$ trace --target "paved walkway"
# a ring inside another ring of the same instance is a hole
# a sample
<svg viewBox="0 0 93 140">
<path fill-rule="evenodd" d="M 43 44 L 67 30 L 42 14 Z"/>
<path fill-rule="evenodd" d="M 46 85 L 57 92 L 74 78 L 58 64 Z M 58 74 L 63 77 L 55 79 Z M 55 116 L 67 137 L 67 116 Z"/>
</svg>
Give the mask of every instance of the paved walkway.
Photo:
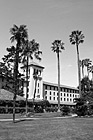
<svg viewBox="0 0 93 140">
<path fill-rule="evenodd" d="M 47 117 L 46 118 L 42 117 L 40 118 L 38 117 L 39 118 L 31 117 L 24 117 L 15 119 L 15 121 L 19 121 L 30 120 L 34 120 L 45 119 L 49 119 L 54 118 L 55 120 L 55 118 L 59 119 L 68 118 L 77 117 L 74 115 L 70 116 L 66 116 L 62 117 L 64 116 L 60 117 L 49 117 L 51 118 Z M 13 119 L 0 119 L 0 123 L 1 122 L 13 121 Z"/>
</svg>

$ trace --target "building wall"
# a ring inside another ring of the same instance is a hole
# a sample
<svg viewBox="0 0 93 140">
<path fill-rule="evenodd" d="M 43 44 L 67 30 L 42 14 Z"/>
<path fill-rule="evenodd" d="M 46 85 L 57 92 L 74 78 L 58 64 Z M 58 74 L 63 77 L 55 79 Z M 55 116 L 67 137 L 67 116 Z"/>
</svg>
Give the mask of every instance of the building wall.
<svg viewBox="0 0 93 140">
<path fill-rule="evenodd" d="M 39 79 L 38 77 L 36 89 L 35 99 L 42 99 L 47 100 L 52 104 L 56 104 L 57 106 L 58 102 L 58 85 L 54 83 L 44 82 L 43 81 L 43 69 L 45 68 L 38 65 L 30 64 L 29 67 L 29 84 L 28 88 L 29 88 L 28 96 L 29 94 L 28 99 L 32 99 L 34 94 L 35 86 L 35 79 L 33 77 L 33 73 L 34 75 L 35 71 L 38 71 Z M 78 98 L 80 97 L 79 92 L 80 91 L 76 88 L 71 87 L 67 86 L 65 86 L 61 85 L 60 88 L 60 104 L 63 105 L 75 105 L 74 100 L 74 98 Z M 24 66 L 23 71 L 25 73 L 23 73 L 26 77 L 26 69 Z M 26 95 L 26 87 L 24 87 L 24 92 Z"/>
<path fill-rule="evenodd" d="M 60 86 L 60 104 L 63 105 L 63 104 L 66 105 L 75 105 L 74 100 L 74 98 L 79 98 L 80 96 L 78 92 L 79 92 L 78 89 L 65 86 Z M 58 89 L 57 85 L 50 83 L 48 83 L 44 82 L 43 85 L 43 95 L 44 93 L 43 98 L 47 100 L 52 104 L 58 104 Z"/>
<path fill-rule="evenodd" d="M 28 99 L 32 99 L 34 95 L 35 85 L 35 79 L 33 77 L 34 72 L 35 74 L 35 71 L 38 71 L 38 76 L 37 74 L 38 77 L 36 89 L 35 99 L 43 99 L 43 95 L 42 91 L 43 85 L 43 76 L 42 75 L 43 71 L 43 67 L 42 67 L 38 65 L 29 65 L 28 69 L 29 73 L 29 80 L 28 78 L 29 84 L 28 89 L 29 87 L 28 95 Z M 25 79 L 26 81 L 26 67 L 24 67 L 22 68 Z M 26 84 L 24 87 L 24 92 L 26 98 Z"/>
</svg>

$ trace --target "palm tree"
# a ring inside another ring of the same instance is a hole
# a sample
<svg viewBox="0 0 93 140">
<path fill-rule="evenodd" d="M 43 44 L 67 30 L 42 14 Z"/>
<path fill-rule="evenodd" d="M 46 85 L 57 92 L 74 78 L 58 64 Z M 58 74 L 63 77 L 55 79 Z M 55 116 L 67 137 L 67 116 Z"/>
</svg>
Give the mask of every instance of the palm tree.
<svg viewBox="0 0 93 140">
<path fill-rule="evenodd" d="M 40 73 L 39 75 L 38 70 L 36 70 L 33 74 L 34 82 L 35 80 L 35 85 L 33 97 L 33 112 L 34 110 L 34 104 L 36 91 L 37 83 L 37 81 L 43 79 L 40 77 Z"/>
<path fill-rule="evenodd" d="M 15 93 L 13 99 L 13 122 L 15 122 L 15 107 L 16 95 L 18 90 L 17 89 L 17 81 L 18 73 L 18 69 L 19 55 L 21 51 L 22 53 L 22 47 L 25 41 L 28 37 L 28 33 L 27 30 L 26 25 L 20 25 L 20 27 L 19 27 L 15 25 L 14 24 L 13 28 L 10 29 L 10 32 L 12 35 L 11 39 L 10 37 L 11 42 L 17 41 L 16 42 L 16 48 L 15 55 L 14 68 L 14 72 L 15 86 L 14 84 L 15 89 Z"/>
<path fill-rule="evenodd" d="M 52 44 L 52 48 L 51 46 L 53 53 L 54 51 L 57 55 L 58 65 L 58 110 L 60 113 L 60 62 L 59 53 L 63 52 L 61 51 L 64 50 L 64 43 L 60 40 L 55 40 Z"/>
<path fill-rule="evenodd" d="M 92 61 L 89 59 L 85 59 L 85 65 L 87 68 L 87 72 L 89 78 L 89 75 L 91 64 Z"/>
<path fill-rule="evenodd" d="M 75 31 L 72 31 L 71 35 L 69 37 L 71 38 L 69 38 L 72 45 L 76 45 L 77 55 L 78 71 L 78 75 L 79 85 L 79 91 L 81 97 L 81 79 L 80 66 L 79 52 L 79 48 L 78 48 L 80 43 L 83 43 L 84 41 L 84 34 L 83 36 L 82 31 L 77 31 L 79 30 Z"/>
<path fill-rule="evenodd" d="M 84 72 L 85 60 L 82 60 L 81 62 L 82 72 L 82 76 L 84 79 Z"/>
<path fill-rule="evenodd" d="M 27 82 L 26 87 L 26 116 L 28 111 L 27 110 L 27 105 L 28 91 L 28 82 L 29 76 L 28 78 L 28 73 L 29 59 L 31 59 L 32 61 L 33 57 L 34 57 L 39 60 L 41 60 L 40 55 L 42 53 L 39 49 L 39 43 L 38 43 L 33 39 L 32 41 L 26 40 L 22 55 L 23 59 L 22 58 L 22 62 L 26 67 L 26 84 Z"/>
<path fill-rule="evenodd" d="M 92 82 L 93 84 L 93 66 L 92 64 L 89 68 L 89 72 L 91 72 L 92 74 Z"/>
</svg>

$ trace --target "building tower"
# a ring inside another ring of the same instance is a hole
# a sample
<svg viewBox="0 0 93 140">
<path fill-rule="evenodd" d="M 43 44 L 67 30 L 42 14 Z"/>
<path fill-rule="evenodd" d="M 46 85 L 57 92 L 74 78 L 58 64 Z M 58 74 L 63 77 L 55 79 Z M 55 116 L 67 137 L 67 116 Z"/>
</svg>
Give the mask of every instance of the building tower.
<svg viewBox="0 0 93 140">
<path fill-rule="evenodd" d="M 32 61 L 28 66 L 28 79 L 29 83 L 28 88 L 28 99 L 33 99 L 34 95 L 35 86 L 35 82 L 36 84 L 37 82 L 36 87 L 35 99 L 43 99 L 43 89 L 42 91 L 43 87 L 43 71 L 44 67 L 39 65 L 36 63 Z M 21 67 L 24 75 L 26 78 L 26 66 L 22 66 L 24 67 Z M 26 98 L 26 87 L 24 84 L 24 94 Z M 35 78 L 36 75 L 37 78 Z M 37 81 L 38 82 L 35 81 L 36 79 Z"/>
</svg>

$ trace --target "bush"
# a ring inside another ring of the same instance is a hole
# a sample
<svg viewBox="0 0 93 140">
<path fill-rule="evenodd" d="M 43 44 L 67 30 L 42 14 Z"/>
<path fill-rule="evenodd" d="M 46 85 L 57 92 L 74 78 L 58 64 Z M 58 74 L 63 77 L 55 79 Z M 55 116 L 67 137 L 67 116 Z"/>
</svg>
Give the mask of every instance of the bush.
<svg viewBox="0 0 93 140">
<path fill-rule="evenodd" d="M 58 108 L 56 107 L 47 107 L 45 108 L 46 112 L 57 112 Z"/>
<path fill-rule="evenodd" d="M 70 112 L 70 108 L 68 106 L 64 106 L 60 109 L 62 113 L 62 115 L 68 115 Z"/>
<path fill-rule="evenodd" d="M 35 110 L 36 113 L 43 113 L 44 111 L 43 112 L 43 107 L 41 106 L 35 106 L 34 110 Z"/>
<path fill-rule="evenodd" d="M 87 105 L 86 107 L 86 105 L 82 105 L 80 106 L 76 106 L 75 111 L 75 113 L 79 116 L 83 116 L 88 115 Z"/>
</svg>

